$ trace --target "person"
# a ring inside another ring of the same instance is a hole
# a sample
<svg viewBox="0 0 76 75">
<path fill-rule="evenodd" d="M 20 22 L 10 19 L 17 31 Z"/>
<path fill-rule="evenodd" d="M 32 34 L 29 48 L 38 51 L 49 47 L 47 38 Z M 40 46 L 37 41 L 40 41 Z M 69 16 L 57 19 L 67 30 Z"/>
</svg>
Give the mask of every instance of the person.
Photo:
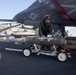
<svg viewBox="0 0 76 75">
<path fill-rule="evenodd" d="M 60 30 L 62 33 L 62 35 L 64 38 L 68 36 L 68 31 L 65 31 L 65 26 L 60 26 Z"/>
<path fill-rule="evenodd" d="M 50 15 L 46 15 L 44 19 L 40 22 L 39 27 L 39 35 L 41 36 L 45 35 L 43 36 L 47 36 L 50 32 L 51 35 L 52 31 L 52 27 L 50 19 L 51 21 L 51 19 Z"/>
<path fill-rule="evenodd" d="M 52 33 L 52 30 L 51 19 L 50 15 L 45 15 L 45 19 L 44 17 L 43 21 L 40 22 L 39 27 L 39 36 L 41 37 L 42 36 L 46 36 L 47 38 L 47 35 Z M 50 50 L 51 49 L 50 46 L 47 45 L 46 48 Z M 42 44 L 41 49 L 44 50 L 45 46 L 43 45 Z"/>
<path fill-rule="evenodd" d="M 62 32 L 62 36 L 65 37 L 65 27 L 64 26 L 60 26 L 60 31 Z"/>
</svg>

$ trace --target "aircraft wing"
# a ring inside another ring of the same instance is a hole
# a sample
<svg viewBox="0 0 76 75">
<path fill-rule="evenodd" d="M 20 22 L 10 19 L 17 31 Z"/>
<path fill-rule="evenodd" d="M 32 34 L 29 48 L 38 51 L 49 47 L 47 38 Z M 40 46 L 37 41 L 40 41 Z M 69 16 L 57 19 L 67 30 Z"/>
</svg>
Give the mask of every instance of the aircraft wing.
<svg viewBox="0 0 76 75">
<path fill-rule="evenodd" d="M 0 21 L 12 22 L 14 22 L 14 20 L 10 19 L 0 19 Z"/>
</svg>

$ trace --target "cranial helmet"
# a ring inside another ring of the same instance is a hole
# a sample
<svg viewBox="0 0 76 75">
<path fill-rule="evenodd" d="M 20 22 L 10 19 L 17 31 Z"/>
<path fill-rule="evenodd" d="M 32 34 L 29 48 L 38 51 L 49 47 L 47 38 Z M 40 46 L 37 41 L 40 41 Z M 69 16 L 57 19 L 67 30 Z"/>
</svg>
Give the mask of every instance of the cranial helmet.
<svg viewBox="0 0 76 75">
<path fill-rule="evenodd" d="M 45 15 L 45 19 L 51 19 L 50 15 Z"/>
</svg>

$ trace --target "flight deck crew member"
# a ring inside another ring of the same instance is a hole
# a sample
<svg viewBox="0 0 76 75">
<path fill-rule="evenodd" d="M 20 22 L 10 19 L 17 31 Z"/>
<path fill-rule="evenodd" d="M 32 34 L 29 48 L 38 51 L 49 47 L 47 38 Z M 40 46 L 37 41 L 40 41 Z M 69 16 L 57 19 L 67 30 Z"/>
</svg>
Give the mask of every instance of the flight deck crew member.
<svg viewBox="0 0 76 75">
<path fill-rule="evenodd" d="M 45 15 L 45 19 L 44 17 L 43 21 L 40 22 L 39 29 L 39 35 L 42 36 L 47 36 L 47 35 L 52 33 L 52 27 L 50 19 L 51 19 L 50 15 Z M 44 45 L 40 48 L 43 50 L 44 50 L 45 46 Z M 49 49 L 50 51 L 50 46 L 46 46 L 48 50 Z"/>
<path fill-rule="evenodd" d="M 62 36 L 65 37 L 65 26 L 60 26 L 60 31 L 62 32 Z"/>
<path fill-rule="evenodd" d="M 62 36 L 65 38 L 68 37 L 68 31 L 65 30 L 65 26 L 60 26 L 60 31 L 62 32 Z"/>
</svg>

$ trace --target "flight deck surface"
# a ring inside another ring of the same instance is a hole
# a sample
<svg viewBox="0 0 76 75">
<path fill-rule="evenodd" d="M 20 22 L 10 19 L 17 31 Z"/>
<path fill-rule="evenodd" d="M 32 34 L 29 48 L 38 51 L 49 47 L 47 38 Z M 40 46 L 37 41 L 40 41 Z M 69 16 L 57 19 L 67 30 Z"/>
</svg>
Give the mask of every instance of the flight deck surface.
<svg viewBox="0 0 76 75">
<path fill-rule="evenodd" d="M 33 54 L 29 57 L 25 57 L 22 52 L 10 51 L 8 51 L 2 48 L 0 48 L 0 52 L 2 56 L 1 60 L 0 61 L 0 75 L 43 75 L 41 74 L 46 75 L 76 75 L 76 50 L 72 50 L 71 54 L 72 52 L 72 58 L 70 59 L 68 59 L 64 62 L 59 62 L 56 57 L 41 55 L 37 56 L 36 54 Z"/>
</svg>

